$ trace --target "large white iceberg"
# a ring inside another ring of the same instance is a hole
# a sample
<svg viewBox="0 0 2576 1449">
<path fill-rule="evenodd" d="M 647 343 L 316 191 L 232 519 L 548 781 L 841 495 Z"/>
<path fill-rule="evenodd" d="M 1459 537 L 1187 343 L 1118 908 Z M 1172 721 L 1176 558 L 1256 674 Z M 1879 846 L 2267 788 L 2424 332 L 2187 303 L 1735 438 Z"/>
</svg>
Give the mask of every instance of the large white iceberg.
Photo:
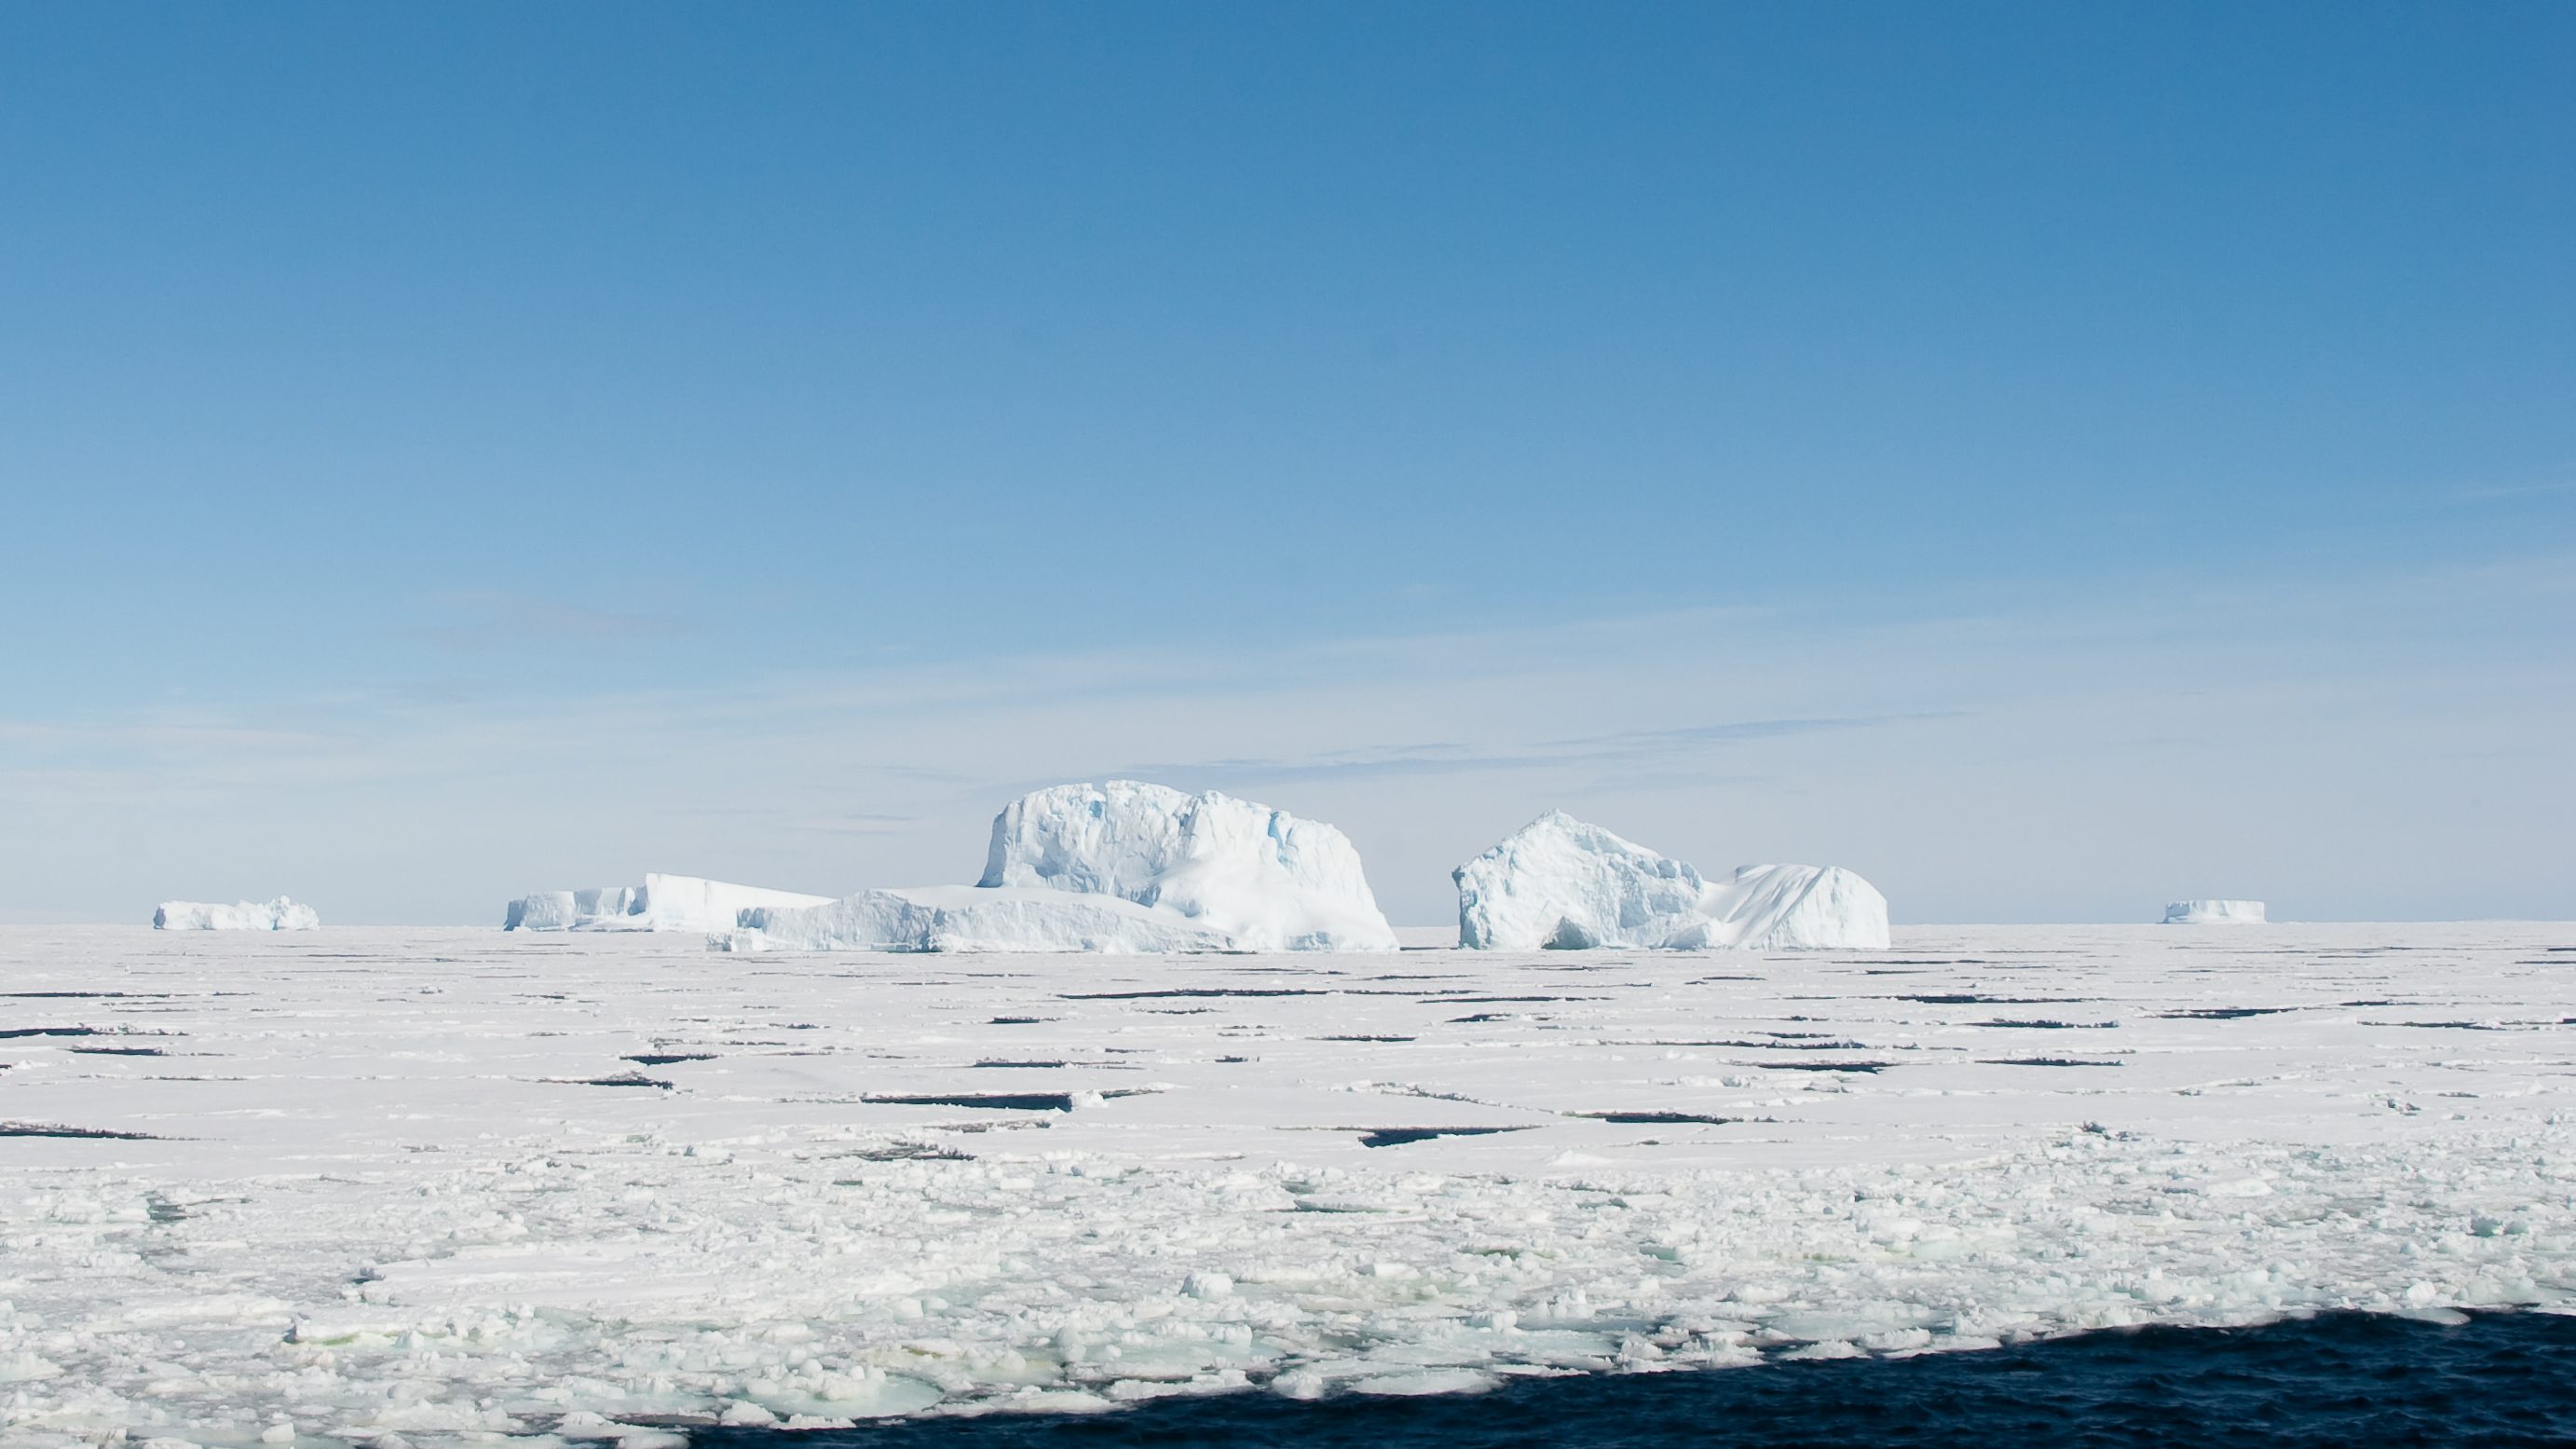
<svg viewBox="0 0 2576 1449">
<path fill-rule="evenodd" d="M 266 931 L 318 929 L 320 924 L 316 910 L 283 896 L 267 903 L 243 902 L 232 905 L 178 901 L 164 902 L 156 910 L 152 924 L 159 930 L 247 930 Z"/>
<path fill-rule="evenodd" d="M 1398 945 L 1367 884 L 1357 851 L 1335 827 L 1213 792 L 1194 795 L 1150 783 L 1116 781 L 1042 789 L 1011 803 L 995 820 L 985 873 L 977 885 L 872 891 L 801 909 L 747 909 L 738 921 L 743 930 L 715 939 L 720 948 L 1154 952 L 1191 951 L 1390 951 Z"/>
<path fill-rule="evenodd" d="M 1359 855 L 1338 828 L 1212 791 L 1194 795 L 1150 783 L 1113 780 L 1102 786 L 1077 784 L 1037 791 L 1011 803 L 996 819 L 981 887 L 1032 887 L 1111 896 L 1173 911 L 1228 935 L 1240 950 L 1395 950 L 1397 942 L 1367 883 Z"/>
<path fill-rule="evenodd" d="M 1890 943 L 1885 900 L 1866 880 L 1842 868 L 1779 864 L 1741 866 L 1730 879 L 1710 884 L 1696 869 L 1553 810 L 1456 870 L 1462 948 L 1520 950 L 1607 947 L 1650 949 L 1883 949 Z"/>
<path fill-rule="evenodd" d="M 2266 906 L 2262 901 L 2218 899 L 2200 899 L 2174 902 L 2166 908 L 2163 924 L 2265 924 Z"/>
<path fill-rule="evenodd" d="M 831 903 L 830 897 L 649 872 L 641 886 L 539 892 L 512 901 L 507 908 L 504 930 L 597 930 L 718 931 L 733 928 L 744 909 L 811 906 Z"/>
</svg>

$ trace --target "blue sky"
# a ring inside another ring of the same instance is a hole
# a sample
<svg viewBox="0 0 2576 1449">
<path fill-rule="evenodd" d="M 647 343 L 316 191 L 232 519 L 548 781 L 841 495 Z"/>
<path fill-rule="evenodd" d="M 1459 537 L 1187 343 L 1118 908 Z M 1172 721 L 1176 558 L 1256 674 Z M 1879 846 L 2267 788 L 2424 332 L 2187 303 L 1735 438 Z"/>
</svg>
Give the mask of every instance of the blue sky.
<svg viewBox="0 0 2576 1449">
<path fill-rule="evenodd" d="M 2576 12 L 2564 6 L 1423 6 L 16 7 L 0 13 L 0 618 L 0 920 L 139 919 L 162 897 L 294 893 L 344 921 L 484 921 L 515 892 L 675 869 L 820 890 L 972 878 L 989 815 L 1018 788 L 1120 771 L 1235 791 L 1344 825 L 1399 920 L 1441 920 L 1451 864 L 1554 805 L 1711 867 L 1789 857 L 1861 867 L 1907 920 L 2142 918 L 2181 894 L 2258 894 L 2292 917 L 2576 914 L 2576 68 Z"/>
</svg>

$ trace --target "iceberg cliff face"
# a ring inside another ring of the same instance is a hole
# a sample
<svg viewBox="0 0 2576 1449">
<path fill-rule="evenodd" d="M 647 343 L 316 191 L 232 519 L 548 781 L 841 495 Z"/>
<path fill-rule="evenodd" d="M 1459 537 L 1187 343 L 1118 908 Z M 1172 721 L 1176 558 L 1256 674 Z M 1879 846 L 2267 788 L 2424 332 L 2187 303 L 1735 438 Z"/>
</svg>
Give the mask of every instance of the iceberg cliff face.
<svg viewBox="0 0 2576 1449">
<path fill-rule="evenodd" d="M 829 904 L 799 908 L 756 907 L 742 911 L 738 930 L 714 934 L 709 944 L 724 951 L 797 950 L 1152 953 L 1225 951 L 1233 946 L 1229 936 L 1168 910 L 1105 895 L 1073 895 L 1043 888 L 949 886 L 867 891 Z"/>
<path fill-rule="evenodd" d="M 315 910 L 282 896 L 268 903 L 243 902 L 233 905 L 174 901 L 160 904 L 151 923 L 158 930 L 244 930 L 269 931 L 318 929 L 320 924 Z"/>
<path fill-rule="evenodd" d="M 580 890 L 539 892 L 512 901 L 507 908 L 504 930 L 550 930 L 626 928 L 626 919 L 641 892 L 639 887 L 616 887 Z"/>
<path fill-rule="evenodd" d="M 2266 922 L 2265 902 L 2246 900 L 2203 899 L 2174 902 L 2166 908 L 2163 924 L 2262 924 Z"/>
<path fill-rule="evenodd" d="M 1889 941 L 1885 899 L 1862 878 L 1842 868 L 1783 865 L 1742 866 L 1730 879 L 1712 884 L 1693 868 L 1557 811 L 1548 813 L 1454 872 L 1460 895 L 1460 946 L 1470 949 L 1576 949 L 1599 947 L 1658 949 L 1884 949 Z"/>
<path fill-rule="evenodd" d="M 828 904 L 833 898 L 682 876 L 649 873 L 642 886 L 534 893 L 509 903 L 504 930 L 671 930 L 718 931 L 732 928 L 743 909 L 759 907 L 795 907 Z"/>
<path fill-rule="evenodd" d="M 996 819 L 981 888 L 1031 888 L 1109 897 L 1163 909 L 1225 936 L 1236 950 L 1397 950 L 1396 939 L 1368 887 L 1358 854 L 1339 829 L 1214 792 L 1192 795 L 1154 784 L 1113 780 L 1104 785 L 1067 785 L 1034 792 L 1007 806 Z"/>
</svg>

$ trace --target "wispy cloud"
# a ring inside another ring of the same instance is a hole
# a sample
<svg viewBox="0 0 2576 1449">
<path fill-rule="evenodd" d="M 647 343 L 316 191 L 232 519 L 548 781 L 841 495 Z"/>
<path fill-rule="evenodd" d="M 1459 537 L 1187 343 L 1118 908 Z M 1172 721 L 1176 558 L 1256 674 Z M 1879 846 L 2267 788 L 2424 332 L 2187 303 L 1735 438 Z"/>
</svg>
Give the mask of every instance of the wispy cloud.
<svg viewBox="0 0 2576 1449">
<path fill-rule="evenodd" d="M 2414 835 L 2450 843 L 2457 880 L 2507 879 L 2518 900 L 2553 901 L 2524 863 L 2553 859 L 2574 786 L 2550 726 L 2570 709 L 2564 558 L 2530 557 L 2315 590 L 2266 580 L 2074 607 L 2057 598 L 1871 622 L 1706 611 L 1215 651 L 1124 644 L 1076 654 L 902 661 L 737 674 L 689 687 L 665 673 L 605 688 L 534 670 L 497 671 L 489 693 L 405 695 L 353 680 L 263 685 L 241 698 L 59 719 L 21 703 L 0 727 L 0 804 L 19 829 L 0 833 L 0 910 L 49 901 L 110 917 L 216 862 L 240 870 L 243 890 L 309 889 L 349 918 L 479 919 L 490 902 L 538 885 L 670 869 L 812 889 L 973 877 L 984 821 L 1016 790 L 1114 773 L 1242 794 L 1341 825 L 1363 848 L 1381 899 L 1405 919 L 1436 919 L 1450 866 L 1541 808 L 1556 804 L 1690 858 L 1811 858 L 1869 868 L 1911 916 L 2052 911 L 2057 894 L 2116 878 L 2147 891 L 2179 862 L 2305 886 L 2314 904 L 2420 888 L 2344 842 Z M 2356 761 L 2402 759 L 2435 785 L 2393 801 L 2352 789 Z M 567 624 L 572 637 L 615 637 L 655 626 L 642 615 Z"/>
<path fill-rule="evenodd" d="M 687 805 L 667 807 L 654 813 L 661 818 L 695 822 L 698 829 L 776 835 L 866 837 L 895 835 L 920 822 L 916 815 L 881 811 L 818 809 L 805 799 L 787 802 L 732 805 Z"/>
<path fill-rule="evenodd" d="M 1735 721 L 1591 736 L 1548 743 L 1582 753 L 1581 758 L 1604 759 L 1664 754 L 1704 745 L 1758 741 L 1881 727 L 1890 725 L 1959 717 L 1961 711 L 1925 711 L 1896 714 Z"/>
<path fill-rule="evenodd" d="M 2468 504 L 2517 501 L 2528 499 L 2576 494 L 2576 477 L 2551 480 L 2539 480 L 2508 484 L 2477 485 L 2460 488 L 2447 495 L 2447 501 L 2457 504 Z"/>
<path fill-rule="evenodd" d="M 739 806 L 686 806 L 666 808 L 657 813 L 668 817 L 722 819 L 726 818 L 775 820 L 797 813 L 789 807 L 770 805 L 743 805 Z M 917 818 L 911 815 L 880 812 L 840 812 L 833 818 L 844 823 L 881 825 L 907 823 Z"/>
<path fill-rule="evenodd" d="M 397 632 L 456 653 L 484 653 L 522 644 L 610 644 L 664 639 L 686 631 L 688 624 L 671 616 L 603 609 L 540 596 L 504 591 L 470 591 L 443 596 L 438 603 L 459 617 L 441 623 L 407 626 Z"/>
<path fill-rule="evenodd" d="M 166 722 L 79 724 L 0 720 L 0 744 L 52 750 L 113 750 L 139 756 L 203 753 L 259 753 L 304 752 L 338 743 L 332 736 L 311 731 L 212 723 Z"/>
<path fill-rule="evenodd" d="M 1399 745 L 1325 752 L 1309 756 L 1281 758 L 1226 758 L 1130 764 L 1107 773 L 1134 777 L 1281 781 L 1325 777 L 1426 776 L 1518 771 L 1665 761 L 1718 747 L 1959 717 L 1958 710 L 1883 715 L 1734 721 L 1548 740 L 1511 748 L 1478 748 L 1452 742 Z"/>
</svg>

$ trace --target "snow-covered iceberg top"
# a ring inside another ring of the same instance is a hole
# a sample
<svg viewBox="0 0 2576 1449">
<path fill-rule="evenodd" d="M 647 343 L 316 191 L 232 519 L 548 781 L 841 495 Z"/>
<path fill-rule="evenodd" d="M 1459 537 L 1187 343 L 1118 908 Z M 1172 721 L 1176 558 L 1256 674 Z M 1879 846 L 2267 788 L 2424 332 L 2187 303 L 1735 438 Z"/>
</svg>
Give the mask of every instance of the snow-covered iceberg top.
<svg viewBox="0 0 2576 1449">
<path fill-rule="evenodd" d="M 1607 947 L 1654 949 L 1883 949 L 1890 943 L 1885 900 L 1868 882 L 1844 868 L 1779 864 L 1741 866 L 1730 879 L 1711 884 L 1694 868 L 1553 810 L 1454 871 L 1460 899 L 1460 944 L 1463 948 L 1520 950 Z"/>
<path fill-rule="evenodd" d="M 504 930 L 680 930 L 710 932 L 731 929 L 744 909 L 828 905 L 830 897 L 650 872 L 641 886 L 539 892 L 512 901 L 507 908 Z"/>
<path fill-rule="evenodd" d="M 152 924 L 159 930 L 314 930 L 320 927 L 317 911 L 283 896 L 267 903 L 243 902 L 232 905 L 178 901 L 164 902 L 156 910 Z"/>
<path fill-rule="evenodd" d="M 2162 924 L 2262 924 L 2266 922 L 2265 905 L 2262 901 L 2218 899 L 2200 899 L 2175 902 L 2167 906 Z"/>
<path fill-rule="evenodd" d="M 985 873 L 977 885 L 870 891 L 818 906 L 745 910 L 738 931 L 713 938 L 719 949 L 818 949 L 1127 952 L 1396 950 L 1396 937 L 1374 901 L 1356 851 L 1337 828 L 1214 792 L 1193 795 L 1155 784 L 1115 781 L 1045 788 L 1012 802 L 995 820 Z"/>
</svg>

